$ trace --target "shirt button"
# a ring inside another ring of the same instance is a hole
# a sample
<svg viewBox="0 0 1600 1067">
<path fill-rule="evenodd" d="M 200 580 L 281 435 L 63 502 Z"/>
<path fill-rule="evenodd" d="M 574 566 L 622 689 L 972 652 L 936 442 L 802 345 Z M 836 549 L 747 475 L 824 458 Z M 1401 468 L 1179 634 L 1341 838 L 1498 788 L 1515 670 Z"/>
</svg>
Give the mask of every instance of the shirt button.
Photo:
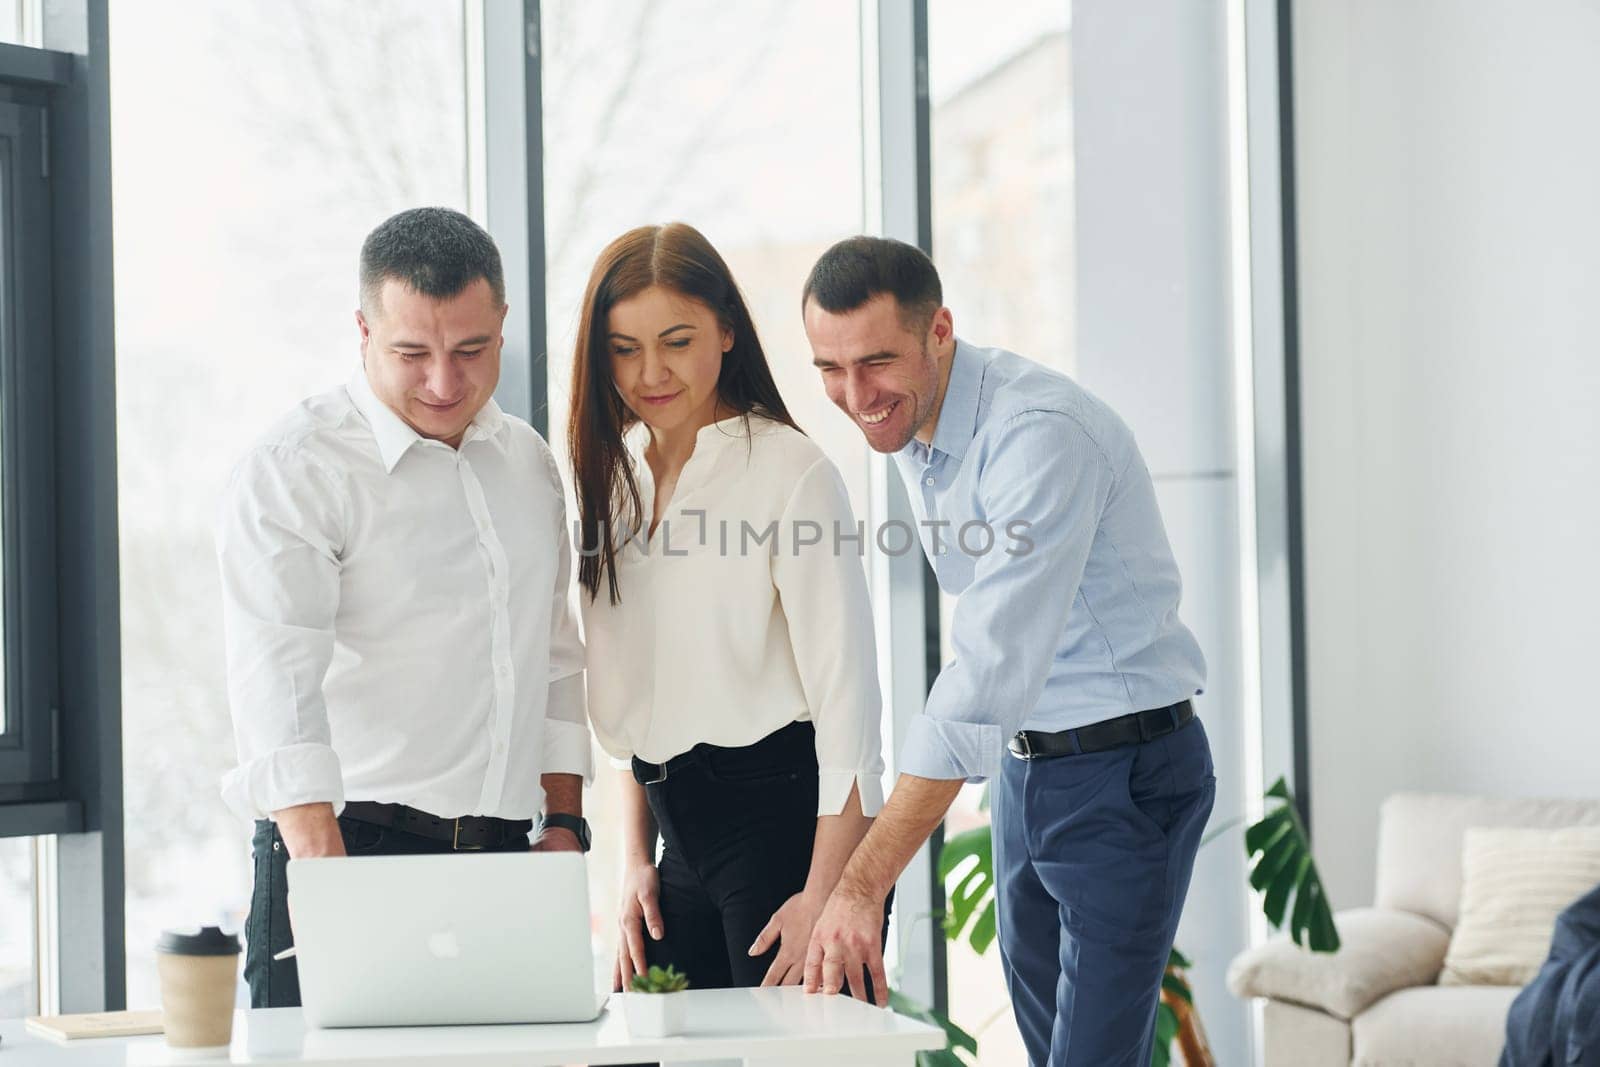
<svg viewBox="0 0 1600 1067">
<path fill-rule="evenodd" d="M 925 479 L 925 485 L 932 487 L 935 483 L 935 478 L 930 476 Z"/>
<path fill-rule="evenodd" d="M 508 676 L 510 672 L 509 666 L 502 664 L 496 667 L 496 673 L 498 676 L 503 678 Z"/>
</svg>

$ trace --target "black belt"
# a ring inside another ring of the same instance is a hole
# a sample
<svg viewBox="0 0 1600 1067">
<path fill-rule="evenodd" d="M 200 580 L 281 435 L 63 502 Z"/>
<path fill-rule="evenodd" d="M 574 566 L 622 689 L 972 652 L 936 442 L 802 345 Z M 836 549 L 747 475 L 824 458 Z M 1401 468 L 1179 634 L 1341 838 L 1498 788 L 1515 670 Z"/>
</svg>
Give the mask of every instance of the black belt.
<svg viewBox="0 0 1600 1067">
<path fill-rule="evenodd" d="M 632 758 L 632 772 L 638 784 L 647 786 L 664 782 L 673 771 L 681 771 L 684 767 L 702 763 L 701 746 L 697 746 L 660 764 L 647 762 L 636 756 Z"/>
<path fill-rule="evenodd" d="M 688 766 L 714 764 L 726 755 L 742 759 L 782 759 L 785 754 L 799 751 L 814 752 L 814 726 L 808 721 L 795 721 L 749 745 L 732 748 L 701 743 L 661 764 L 647 762 L 636 756 L 631 759 L 632 774 L 640 785 L 662 784 L 671 774 Z"/>
<path fill-rule="evenodd" d="M 341 816 L 427 838 L 447 842 L 457 851 L 472 851 L 498 849 L 519 836 L 525 838 L 532 828 L 532 820 L 506 820 L 493 817 L 471 816 L 444 818 L 405 805 L 370 802 L 352 802 L 345 805 Z"/>
<path fill-rule="evenodd" d="M 1051 733 L 1025 730 L 1014 734 L 1008 744 L 1009 751 L 1019 759 L 1028 760 L 1090 753 L 1147 742 L 1179 730 L 1196 717 L 1191 702 L 1185 700 L 1171 706 L 1134 713 L 1078 728 Z"/>
</svg>

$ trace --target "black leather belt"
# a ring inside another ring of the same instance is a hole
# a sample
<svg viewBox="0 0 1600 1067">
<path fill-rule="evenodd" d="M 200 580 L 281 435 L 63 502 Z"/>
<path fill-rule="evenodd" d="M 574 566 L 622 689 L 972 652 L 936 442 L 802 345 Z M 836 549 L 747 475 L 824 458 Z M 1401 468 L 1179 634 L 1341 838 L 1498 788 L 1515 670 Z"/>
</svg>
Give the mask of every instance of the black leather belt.
<svg viewBox="0 0 1600 1067">
<path fill-rule="evenodd" d="M 665 782 L 670 774 L 687 766 L 702 763 L 702 756 L 699 745 L 690 750 L 672 758 L 661 764 L 647 762 L 636 756 L 632 758 L 632 772 L 638 784 L 647 786 Z"/>
<path fill-rule="evenodd" d="M 636 756 L 631 759 L 632 773 L 639 784 L 648 786 L 663 783 L 671 774 L 691 765 L 710 764 L 715 766 L 728 757 L 744 760 L 783 760 L 789 754 L 814 751 L 814 725 L 808 721 L 795 721 L 747 746 L 732 748 L 701 743 L 661 764 L 647 762 Z"/>
<path fill-rule="evenodd" d="M 345 805 L 341 816 L 427 838 L 450 843 L 453 850 L 472 851 L 498 849 L 520 836 L 525 838 L 532 828 L 532 820 L 506 820 L 493 817 L 471 816 L 444 818 L 405 805 L 370 802 L 352 802 Z"/>
<path fill-rule="evenodd" d="M 1007 745 L 1011 753 L 1022 760 L 1058 757 L 1097 752 L 1119 747 L 1143 743 L 1177 731 L 1195 718 L 1192 702 L 1185 700 L 1171 706 L 1134 713 L 1078 728 L 1051 733 L 1024 730 L 1014 734 Z"/>
</svg>

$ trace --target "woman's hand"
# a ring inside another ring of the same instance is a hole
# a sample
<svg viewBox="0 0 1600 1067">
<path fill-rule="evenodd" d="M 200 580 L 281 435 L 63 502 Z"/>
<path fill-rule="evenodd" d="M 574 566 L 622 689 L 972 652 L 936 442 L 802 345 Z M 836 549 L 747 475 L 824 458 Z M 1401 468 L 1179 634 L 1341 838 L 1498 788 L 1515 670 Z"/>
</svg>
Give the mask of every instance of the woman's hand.
<svg viewBox="0 0 1600 1067">
<path fill-rule="evenodd" d="M 647 928 L 652 939 L 658 941 L 664 936 L 664 926 L 659 907 L 659 877 L 655 866 L 647 861 L 630 865 L 624 875 L 619 920 L 620 933 L 613 982 L 614 991 L 624 991 L 635 974 L 646 974 L 647 968 L 643 931 Z"/>
<path fill-rule="evenodd" d="M 762 982 L 762 986 L 797 985 L 802 982 L 807 949 L 814 926 L 826 902 L 825 896 L 821 898 L 802 892 L 791 897 L 777 910 L 749 949 L 749 956 L 759 956 L 768 951 L 775 943 L 780 945 L 779 951 Z"/>
</svg>

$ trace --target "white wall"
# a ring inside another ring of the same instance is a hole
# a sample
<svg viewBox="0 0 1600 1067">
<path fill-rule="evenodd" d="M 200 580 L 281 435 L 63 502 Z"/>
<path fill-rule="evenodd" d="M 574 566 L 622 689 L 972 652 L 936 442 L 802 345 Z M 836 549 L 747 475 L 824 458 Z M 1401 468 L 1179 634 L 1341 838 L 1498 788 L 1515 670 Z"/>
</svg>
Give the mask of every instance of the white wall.
<svg viewBox="0 0 1600 1067">
<path fill-rule="evenodd" d="M 1600 659 L 1600 115 L 1600 5 L 1591 0 L 1302 0 L 1294 6 L 1312 811 L 1318 858 L 1338 906 L 1370 900 L 1377 807 L 1386 795 L 1403 788 L 1543 796 L 1600 794 L 1600 701 L 1594 678 Z"/>
<path fill-rule="evenodd" d="M 1077 378 L 1126 418 L 1154 477 L 1162 513 L 1184 581 L 1182 616 L 1200 641 L 1208 663 L 1207 692 L 1195 702 L 1212 744 L 1218 786 L 1213 825 L 1245 811 L 1245 730 L 1241 677 L 1238 494 L 1230 327 L 1226 36 L 1223 5 L 1215 0 L 1155 7 L 1118 0 L 1075 0 L 1072 26 L 1074 150 L 1076 173 Z M 1224 969 L 1247 942 L 1249 898 L 1238 830 L 1200 852 L 1177 944 L 1197 964 L 1191 980 L 1218 1063 L 1243 1064 L 1251 1060 L 1248 1012 L 1224 987 Z"/>
</svg>

